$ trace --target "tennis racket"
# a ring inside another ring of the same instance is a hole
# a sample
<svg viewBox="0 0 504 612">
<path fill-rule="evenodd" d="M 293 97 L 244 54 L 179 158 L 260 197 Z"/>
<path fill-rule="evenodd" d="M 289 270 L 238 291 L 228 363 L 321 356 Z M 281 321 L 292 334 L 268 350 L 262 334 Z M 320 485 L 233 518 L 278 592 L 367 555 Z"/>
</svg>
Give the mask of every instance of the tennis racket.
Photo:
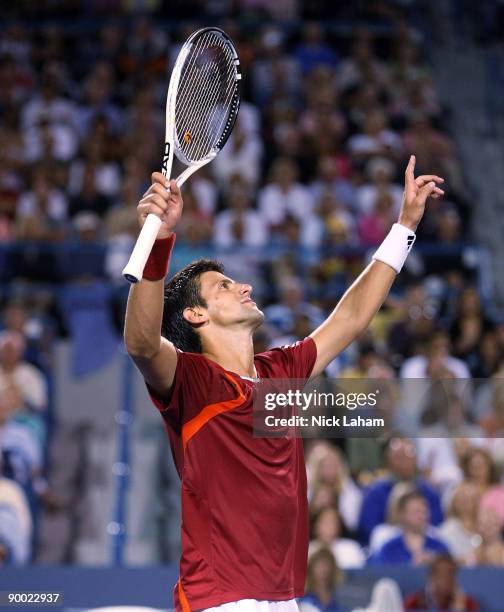
<svg viewBox="0 0 504 612">
<path fill-rule="evenodd" d="M 231 39 L 220 28 L 208 27 L 194 32 L 187 40 L 180 51 L 173 69 L 168 90 L 166 108 L 166 134 L 162 174 L 168 178 L 171 174 L 174 153 L 187 168 L 175 179 L 179 188 L 196 171 L 214 159 L 226 142 L 233 128 L 239 110 L 241 73 L 239 60 Z M 139 282 L 142 278 L 144 268 L 162 222 L 158 215 L 148 214 L 129 260 L 122 274 L 131 283 Z"/>
</svg>

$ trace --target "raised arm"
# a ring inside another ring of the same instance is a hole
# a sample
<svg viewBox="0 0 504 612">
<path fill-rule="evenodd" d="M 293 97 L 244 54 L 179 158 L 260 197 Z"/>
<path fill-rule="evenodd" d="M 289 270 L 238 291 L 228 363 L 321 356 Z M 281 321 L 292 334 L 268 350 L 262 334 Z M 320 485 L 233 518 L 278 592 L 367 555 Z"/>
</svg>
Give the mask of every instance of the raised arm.
<svg viewBox="0 0 504 612">
<path fill-rule="evenodd" d="M 385 239 L 383 245 L 375 255 L 376 259 L 370 263 L 345 293 L 329 317 L 311 335 L 317 345 L 317 357 L 312 376 L 320 374 L 334 358 L 354 340 L 362 334 L 387 297 L 398 271 L 397 266 L 393 267 L 391 261 L 403 262 L 408 250 L 408 232 L 412 237 L 424 213 L 427 197 L 440 198 L 444 192 L 436 185 L 443 182 L 443 178 L 433 175 L 425 175 L 414 178 L 415 157 L 411 155 L 405 174 L 405 187 L 402 205 L 398 221 L 399 227 Z M 385 251 L 391 255 L 383 257 L 388 263 L 379 260 Z M 401 232 L 404 234 L 404 243 L 402 239 Z M 402 263 L 398 263 L 399 270 Z"/>
<path fill-rule="evenodd" d="M 131 285 L 127 305 L 124 335 L 126 349 L 143 375 L 146 381 L 161 397 L 167 394 L 173 381 L 177 362 L 177 354 L 173 344 L 161 336 L 163 309 L 164 279 L 148 280 L 144 278 L 141 282 Z M 137 209 L 139 224 L 142 226 L 148 214 L 153 213 L 163 220 L 153 251 L 158 247 L 165 247 L 164 242 L 158 242 L 170 237 L 180 217 L 183 205 L 180 190 L 173 180 L 168 183 L 166 178 L 160 173 L 153 173 L 151 185 L 139 203 Z"/>
</svg>

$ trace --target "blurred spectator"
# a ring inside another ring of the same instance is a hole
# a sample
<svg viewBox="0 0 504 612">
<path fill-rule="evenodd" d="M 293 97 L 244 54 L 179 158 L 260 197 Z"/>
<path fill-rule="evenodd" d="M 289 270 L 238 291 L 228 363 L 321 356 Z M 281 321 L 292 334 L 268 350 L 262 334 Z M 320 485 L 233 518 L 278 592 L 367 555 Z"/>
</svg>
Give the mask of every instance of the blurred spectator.
<svg viewBox="0 0 504 612">
<path fill-rule="evenodd" d="M 226 248 L 237 245 L 243 246 L 258 247 L 264 246 L 268 239 L 268 227 L 262 215 L 250 207 L 250 192 L 246 185 L 239 187 L 235 186 L 230 192 L 227 209 L 219 213 L 216 217 L 214 227 L 214 245 Z"/>
<path fill-rule="evenodd" d="M 23 403 L 26 408 L 41 412 L 47 408 L 48 398 L 47 385 L 41 372 L 32 364 L 22 361 L 26 346 L 25 340 L 19 332 L 11 331 L 0 332 L 0 389 L 13 384 L 19 390 Z"/>
<path fill-rule="evenodd" d="M 418 464 L 426 478 L 440 490 L 445 491 L 460 481 L 462 477 L 455 443 L 457 439 L 467 438 L 473 446 L 483 446 L 485 442 L 483 429 L 469 422 L 464 400 L 449 384 L 447 389 L 444 385 L 433 385 L 429 392 L 429 396 L 422 418 L 426 426 L 421 429 L 417 444 L 418 456 Z"/>
<path fill-rule="evenodd" d="M 443 541 L 447 544 L 451 554 L 457 562 L 463 565 L 469 565 L 474 563 L 474 551 L 480 541 L 476 531 L 476 520 L 481 494 L 476 485 L 469 482 L 462 482 L 453 490 L 447 512 L 447 518 L 440 527 L 438 532 Z"/>
<path fill-rule="evenodd" d="M 477 524 L 478 533 L 481 538 L 481 543 L 475 552 L 475 560 L 478 565 L 491 565 L 500 567 L 504 566 L 504 540 L 503 533 L 504 523 L 503 512 L 491 506 L 487 506 L 481 505 L 478 515 Z"/>
<path fill-rule="evenodd" d="M 423 591 L 411 594 L 405 598 L 404 605 L 406 610 L 418 611 L 425 610 L 459 610 L 469 612 L 476 611 L 480 609 L 479 605 L 475 599 L 469 595 L 463 592 L 457 582 L 457 573 L 458 569 L 457 564 L 448 554 L 443 554 L 436 557 L 430 564 L 426 587 Z"/>
<path fill-rule="evenodd" d="M 359 489 L 351 478 L 345 458 L 340 450 L 326 441 L 317 441 L 310 449 L 307 456 L 309 494 L 312 510 L 316 512 L 324 508 L 321 504 L 319 509 L 315 505 L 315 500 L 321 488 L 331 491 L 337 501 L 337 507 L 346 528 L 350 531 L 355 531 L 362 497 Z"/>
<path fill-rule="evenodd" d="M 475 287 L 465 287 L 461 293 L 458 303 L 458 309 L 450 329 L 450 334 L 452 342 L 454 356 L 464 360 L 470 367 L 474 372 L 478 359 L 478 349 L 483 333 L 492 330 L 492 324 L 488 317 L 484 314 L 479 294 Z"/>
<path fill-rule="evenodd" d="M 498 470 L 489 451 L 483 448 L 470 447 L 463 457 L 461 462 L 461 466 L 463 471 L 465 480 L 474 484 L 479 490 L 482 493 L 486 492 L 491 486 L 499 484 L 499 477 Z"/>
<path fill-rule="evenodd" d="M 302 34 L 303 39 L 294 52 L 294 56 L 304 74 L 307 74 L 316 67 L 322 65 L 327 65 L 333 69 L 337 61 L 337 55 L 329 45 L 324 42 L 324 32 L 319 23 L 313 22 L 309 22 L 304 25 Z"/>
<path fill-rule="evenodd" d="M 426 499 L 418 490 L 404 494 L 399 500 L 397 506 L 400 534 L 387 541 L 370 559 L 370 563 L 374 564 L 401 563 L 408 563 L 414 565 L 423 565 L 429 563 L 436 553 L 448 553 L 446 545 L 439 539 L 427 533 L 429 522 L 429 507 Z"/>
<path fill-rule="evenodd" d="M 342 581 L 342 574 L 331 551 L 327 548 L 323 547 L 316 551 L 308 560 L 307 580 L 304 597 L 299 601 L 299 605 L 301 612 L 342 612 L 342 608 L 338 604 L 336 596 L 337 585 Z"/>
<path fill-rule="evenodd" d="M 362 567 L 365 563 L 365 557 L 363 551 L 356 541 L 348 538 L 341 537 L 342 524 L 338 510 L 334 507 L 328 507 L 321 510 L 313 519 L 313 538 L 310 543 L 309 552 L 309 556 L 321 547 L 326 547 L 331 550 L 336 560 L 338 566 L 342 569 L 357 568 Z"/>
<path fill-rule="evenodd" d="M 284 158 L 278 158 L 271 167 L 270 174 L 270 183 L 259 192 L 259 210 L 265 221 L 275 227 L 280 226 L 288 214 L 292 215 L 304 224 L 312 213 L 314 204 L 310 193 L 307 188 L 296 182 L 297 176 L 297 168 L 291 160 Z"/>
<path fill-rule="evenodd" d="M 317 173 L 314 180 L 310 183 L 309 187 L 314 201 L 320 201 L 325 194 L 331 194 L 336 201 L 349 209 L 353 209 L 355 204 L 355 187 L 351 181 L 341 175 L 341 171 L 337 162 L 332 156 L 328 155 L 319 158 L 317 165 Z"/>
<path fill-rule="evenodd" d="M 405 379 L 420 378 L 454 377 L 458 379 L 465 379 L 470 378 L 470 373 L 466 364 L 461 360 L 453 356 L 450 352 L 450 343 L 448 335 L 443 330 L 438 330 L 430 336 L 428 345 L 425 354 L 414 356 L 404 361 L 400 371 L 400 376 Z"/>
<path fill-rule="evenodd" d="M 303 283 L 298 278 L 291 276 L 279 279 L 280 301 L 265 308 L 265 314 L 269 324 L 275 327 L 284 334 L 290 334 L 294 327 L 294 320 L 297 315 L 303 315 L 307 316 L 312 327 L 315 328 L 323 322 L 323 312 L 318 307 L 304 299 Z"/>
<path fill-rule="evenodd" d="M 232 176 L 238 175 L 247 183 L 252 187 L 256 188 L 260 178 L 262 150 L 262 143 L 257 133 L 247 133 L 239 117 L 228 141 L 213 164 L 212 170 L 214 174 L 221 186 L 225 187 Z"/>
<path fill-rule="evenodd" d="M 386 114 L 380 109 L 376 109 L 367 115 L 362 126 L 362 131 L 350 137 L 347 148 L 357 163 L 364 163 L 372 156 L 381 156 L 392 159 L 398 159 L 402 151 L 401 139 L 393 130 L 388 129 Z"/>
<path fill-rule="evenodd" d="M 428 505 L 430 520 L 433 525 L 439 525 L 443 519 L 439 495 L 435 489 L 426 481 L 418 476 L 416 450 L 411 440 L 404 438 L 390 438 L 384 451 L 385 462 L 390 475 L 374 482 L 365 490 L 359 520 L 359 532 L 363 542 L 367 543 L 374 527 L 385 522 L 386 512 L 388 499 L 394 486 L 398 482 L 414 483 L 415 487 L 425 499 Z"/>
<path fill-rule="evenodd" d="M 33 172 L 32 189 L 21 194 L 18 204 L 16 216 L 17 222 L 17 237 L 21 240 L 29 240 L 52 241 L 61 240 L 64 236 L 68 205 L 65 195 L 58 189 L 54 187 L 48 177 L 46 171 L 41 168 Z"/>
<path fill-rule="evenodd" d="M 434 328 L 434 321 L 435 309 L 429 300 L 424 287 L 420 284 L 414 284 L 407 288 L 405 295 L 399 304 L 399 320 L 390 327 L 387 339 L 387 346 L 395 366 L 400 366 L 404 359 L 420 352 L 421 347 L 425 345 Z"/>
<path fill-rule="evenodd" d="M 110 205 L 110 199 L 100 193 L 97 189 L 95 174 L 96 174 L 94 165 L 86 165 L 83 169 L 82 187 L 79 193 L 71 199 L 69 209 L 70 216 L 74 217 L 80 213 L 87 212 L 94 213 L 100 217 L 104 217 Z"/>
<path fill-rule="evenodd" d="M 389 612 L 393 610 L 395 612 L 403 612 L 402 597 L 398 584 L 393 580 L 389 578 L 380 578 L 374 585 L 371 594 L 371 600 L 369 606 L 365 608 L 356 608 L 351 612 Z"/>
<path fill-rule="evenodd" d="M 352 45 L 350 57 L 343 59 L 338 73 L 338 79 L 339 85 L 342 90 L 347 90 L 364 84 L 367 82 L 380 85 L 385 85 L 389 79 L 387 69 L 382 62 L 377 59 L 374 53 L 371 36 L 367 31 L 361 30 L 355 38 Z"/>
<path fill-rule="evenodd" d="M 0 567 L 4 565 L 23 565 L 31 561 L 32 527 L 32 519 L 28 503 L 24 492 L 20 485 L 8 478 L 3 477 L 0 469 Z"/>
<path fill-rule="evenodd" d="M 403 191 L 403 187 L 392 182 L 395 174 L 395 167 L 393 162 L 386 158 L 375 157 L 370 160 L 366 166 L 366 173 L 371 182 L 363 185 L 357 189 L 356 198 L 357 210 L 362 214 L 370 214 L 375 210 L 377 201 L 381 195 L 388 194 L 392 202 L 392 211 L 396 218 L 399 213 L 402 201 Z"/>
</svg>

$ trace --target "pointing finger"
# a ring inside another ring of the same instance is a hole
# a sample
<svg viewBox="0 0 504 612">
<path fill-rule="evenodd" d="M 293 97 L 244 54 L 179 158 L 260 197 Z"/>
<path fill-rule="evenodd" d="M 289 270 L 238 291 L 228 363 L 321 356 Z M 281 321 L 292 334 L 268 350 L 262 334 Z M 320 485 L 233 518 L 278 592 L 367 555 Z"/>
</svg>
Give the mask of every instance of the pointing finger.
<svg viewBox="0 0 504 612">
<path fill-rule="evenodd" d="M 414 171 L 416 159 L 414 155 L 411 155 L 407 166 L 405 172 L 405 187 L 413 187 L 415 182 L 414 175 Z"/>
</svg>

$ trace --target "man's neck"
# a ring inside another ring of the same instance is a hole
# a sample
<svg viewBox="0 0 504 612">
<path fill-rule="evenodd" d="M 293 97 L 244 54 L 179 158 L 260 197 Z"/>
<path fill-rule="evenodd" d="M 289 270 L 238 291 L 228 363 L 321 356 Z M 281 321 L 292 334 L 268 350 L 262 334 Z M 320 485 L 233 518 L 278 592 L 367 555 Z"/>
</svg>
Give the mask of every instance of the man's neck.
<svg viewBox="0 0 504 612">
<path fill-rule="evenodd" d="M 211 338 L 204 338 L 203 355 L 215 362 L 225 369 L 241 376 L 253 378 L 257 377 L 257 373 L 254 365 L 254 354 L 252 330 L 248 329 L 239 329 L 235 331 L 229 330 L 213 333 Z"/>
</svg>

